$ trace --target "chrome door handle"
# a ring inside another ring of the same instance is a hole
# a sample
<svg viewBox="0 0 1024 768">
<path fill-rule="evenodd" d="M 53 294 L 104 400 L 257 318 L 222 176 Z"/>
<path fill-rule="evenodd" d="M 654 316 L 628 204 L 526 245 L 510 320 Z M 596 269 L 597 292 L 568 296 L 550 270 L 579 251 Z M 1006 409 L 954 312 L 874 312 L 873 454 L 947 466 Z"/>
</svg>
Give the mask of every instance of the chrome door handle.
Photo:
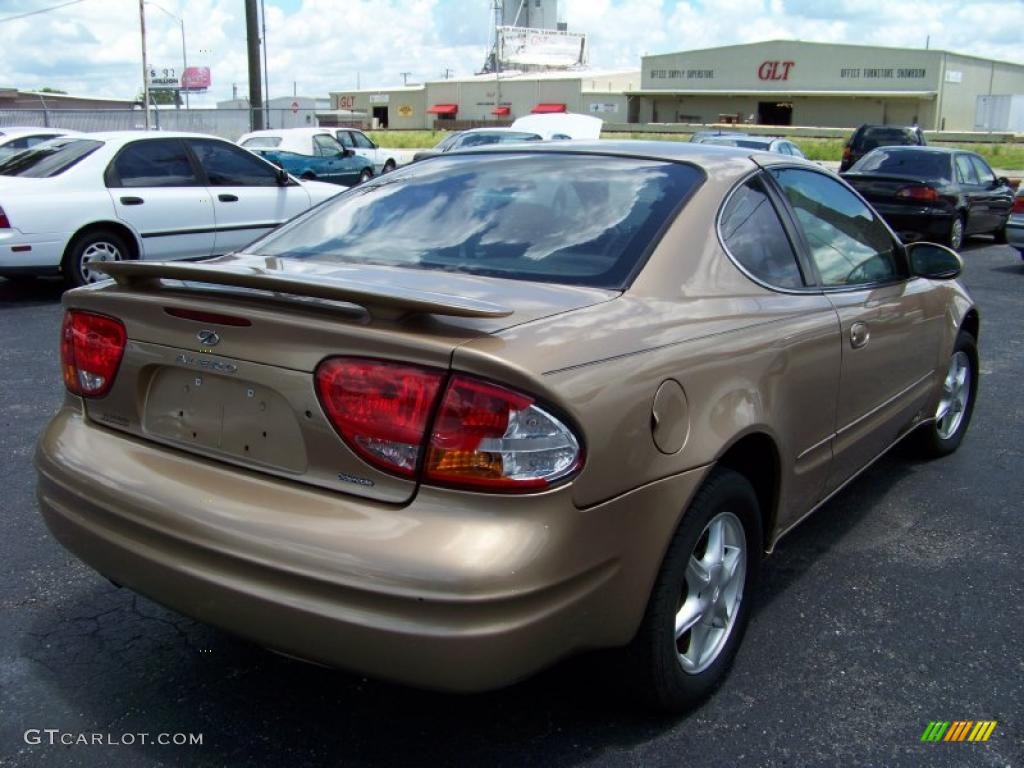
<svg viewBox="0 0 1024 768">
<path fill-rule="evenodd" d="M 855 349 L 864 347 L 868 343 L 870 336 L 870 332 L 867 324 L 858 320 L 852 324 L 850 330 L 850 341 L 851 347 Z"/>
</svg>

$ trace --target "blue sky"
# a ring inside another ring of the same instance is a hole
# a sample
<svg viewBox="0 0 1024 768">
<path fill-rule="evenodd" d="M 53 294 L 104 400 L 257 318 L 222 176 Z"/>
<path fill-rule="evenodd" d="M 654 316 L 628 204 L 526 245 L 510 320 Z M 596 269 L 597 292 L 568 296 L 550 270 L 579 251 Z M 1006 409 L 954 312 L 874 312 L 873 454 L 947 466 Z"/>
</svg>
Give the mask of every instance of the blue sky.
<svg viewBox="0 0 1024 768">
<path fill-rule="evenodd" d="M 639 68 L 640 55 L 778 38 L 916 47 L 922 47 L 929 34 L 931 46 L 1024 63 L 1024 2 L 1017 0 L 757 0 L 561 0 L 561 12 L 571 30 L 589 33 L 592 66 L 603 68 Z M 441 77 L 446 68 L 458 75 L 472 74 L 484 60 L 490 21 L 489 0 L 266 0 L 271 96 L 291 94 L 293 81 L 303 95 L 325 95 L 332 90 L 400 84 L 405 71 L 411 83 Z M 48 86 L 82 94 L 131 97 L 141 83 L 137 0 L 84 0 L 53 12 L 5 22 L 6 17 L 59 4 L 63 0 L 0 0 L 0 86 L 31 88 Z M 214 84 L 204 103 L 231 97 L 233 83 L 246 93 L 244 20 L 242 0 L 157 0 L 161 6 L 185 19 L 190 64 L 210 65 Z M 178 23 L 156 8 L 147 7 L 150 63 L 159 66 L 181 66 L 181 38 Z"/>
</svg>

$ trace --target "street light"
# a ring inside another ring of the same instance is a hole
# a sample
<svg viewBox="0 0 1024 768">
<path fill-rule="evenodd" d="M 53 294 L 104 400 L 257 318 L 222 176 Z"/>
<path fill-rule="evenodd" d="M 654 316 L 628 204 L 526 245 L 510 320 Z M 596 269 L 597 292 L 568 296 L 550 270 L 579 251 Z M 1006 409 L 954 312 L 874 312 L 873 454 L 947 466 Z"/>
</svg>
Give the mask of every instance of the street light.
<svg viewBox="0 0 1024 768">
<path fill-rule="evenodd" d="M 179 22 L 181 31 L 183 63 L 183 77 L 188 67 L 187 63 L 185 31 L 184 22 L 182 18 L 164 8 L 159 4 L 150 0 L 144 0 L 145 4 L 151 5 L 157 8 L 167 15 Z M 185 90 L 186 109 L 189 109 L 189 91 Z"/>
</svg>

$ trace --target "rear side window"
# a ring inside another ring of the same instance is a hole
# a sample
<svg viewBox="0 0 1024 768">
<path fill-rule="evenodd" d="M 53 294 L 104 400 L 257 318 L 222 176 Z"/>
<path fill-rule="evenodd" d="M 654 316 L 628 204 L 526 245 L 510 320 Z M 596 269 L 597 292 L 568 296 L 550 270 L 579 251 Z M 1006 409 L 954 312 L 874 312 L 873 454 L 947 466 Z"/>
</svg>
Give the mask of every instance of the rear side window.
<svg viewBox="0 0 1024 768">
<path fill-rule="evenodd" d="M 277 186 L 276 171 L 266 163 L 249 152 L 222 141 L 195 139 L 190 139 L 189 144 L 203 168 L 211 186 Z"/>
<path fill-rule="evenodd" d="M 770 171 L 785 193 L 794 211 L 799 226 L 809 247 L 811 257 L 826 287 L 858 286 L 889 282 L 901 277 L 901 270 L 896 253 L 896 246 L 889 231 L 873 211 L 845 186 L 821 173 L 799 169 L 781 169 Z"/>
<path fill-rule="evenodd" d="M 93 140 L 77 139 L 56 140 L 43 146 L 34 147 L 19 153 L 0 163 L 0 175 L 39 178 L 54 177 L 64 172 L 101 147 L 104 142 Z"/>
<path fill-rule="evenodd" d="M 340 196 L 257 243 L 252 253 L 343 264 L 375 264 L 618 289 L 625 288 L 681 205 L 703 180 L 703 172 L 693 166 L 645 159 L 559 154 L 506 153 L 474 157 L 438 156 L 429 163 L 414 164 Z"/>
<path fill-rule="evenodd" d="M 795 251 L 761 180 L 755 177 L 748 180 L 733 193 L 723 210 L 720 227 L 724 244 L 730 253 L 744 269 L 756 278 L 772 286 L 787 288 L 802 288 L 806 285 L 797 260 Z"/>
<path fill-rule="evenodd" d="M 894 150 L 878 149 L 865 156 L 850 168 L 850 173 L 866 173 L 902 176 L 908 175 L 926 179 L 951 179 L 951 156 L 947 153 L 930 151 L 926 149 L 918 150 L 904 149 Z"/>
<path fill-rule="evenodd" d="M 364 135 L 356 132 L 352 132 L 352 136 L 356 147 L 366 149 L 374 149 L 375 145 Z"/>
<path fill-rule="evenodd" d="M 110 179 L 110 186 L 119 187 L 167 187 L 196 186 L 201 183 L 196 176 L 183 144 L 178 139 L 164 139 L 162 140 L 145 140 L 133 142 L 122 149 L 113 162 L 113 173 Z"/>
</svg>

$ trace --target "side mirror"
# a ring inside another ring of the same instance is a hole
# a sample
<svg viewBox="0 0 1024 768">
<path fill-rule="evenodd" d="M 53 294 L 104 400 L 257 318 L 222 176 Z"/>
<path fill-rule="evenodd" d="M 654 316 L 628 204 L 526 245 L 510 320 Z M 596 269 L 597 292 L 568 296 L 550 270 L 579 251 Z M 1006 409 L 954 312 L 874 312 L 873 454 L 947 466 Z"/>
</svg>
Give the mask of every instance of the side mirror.
<svg viewBox="0 0 1024 768">
<path fill-rule="evenodd" d="M 341 156 L 344 157 L 350 157 L 355 154 L 354 149 L 345 147 L 342 151 Z"/>
<path fill-rule="evenodd" d="M 1008 177 L 998 177 L 996 181 L 998 186 L 1009 186 L 1010 184 Z"/>
<path fill-rule="evenodd" d="M 276 175 L 276 181 L 279 186 L 287 186 L 290 182 L 290 177 L 287 171 L 283 168 L 278 168 Z"/>
<path fill-rule="evenodd" d="M 928 242 L 916 242 L 905 246 L 911 271 L 914 276 L 937 280 L 944 280 L 953 279 L 959 276 L 963 267 L 962 259 L 957 253 L 948 247 Z"/>
</svg>

